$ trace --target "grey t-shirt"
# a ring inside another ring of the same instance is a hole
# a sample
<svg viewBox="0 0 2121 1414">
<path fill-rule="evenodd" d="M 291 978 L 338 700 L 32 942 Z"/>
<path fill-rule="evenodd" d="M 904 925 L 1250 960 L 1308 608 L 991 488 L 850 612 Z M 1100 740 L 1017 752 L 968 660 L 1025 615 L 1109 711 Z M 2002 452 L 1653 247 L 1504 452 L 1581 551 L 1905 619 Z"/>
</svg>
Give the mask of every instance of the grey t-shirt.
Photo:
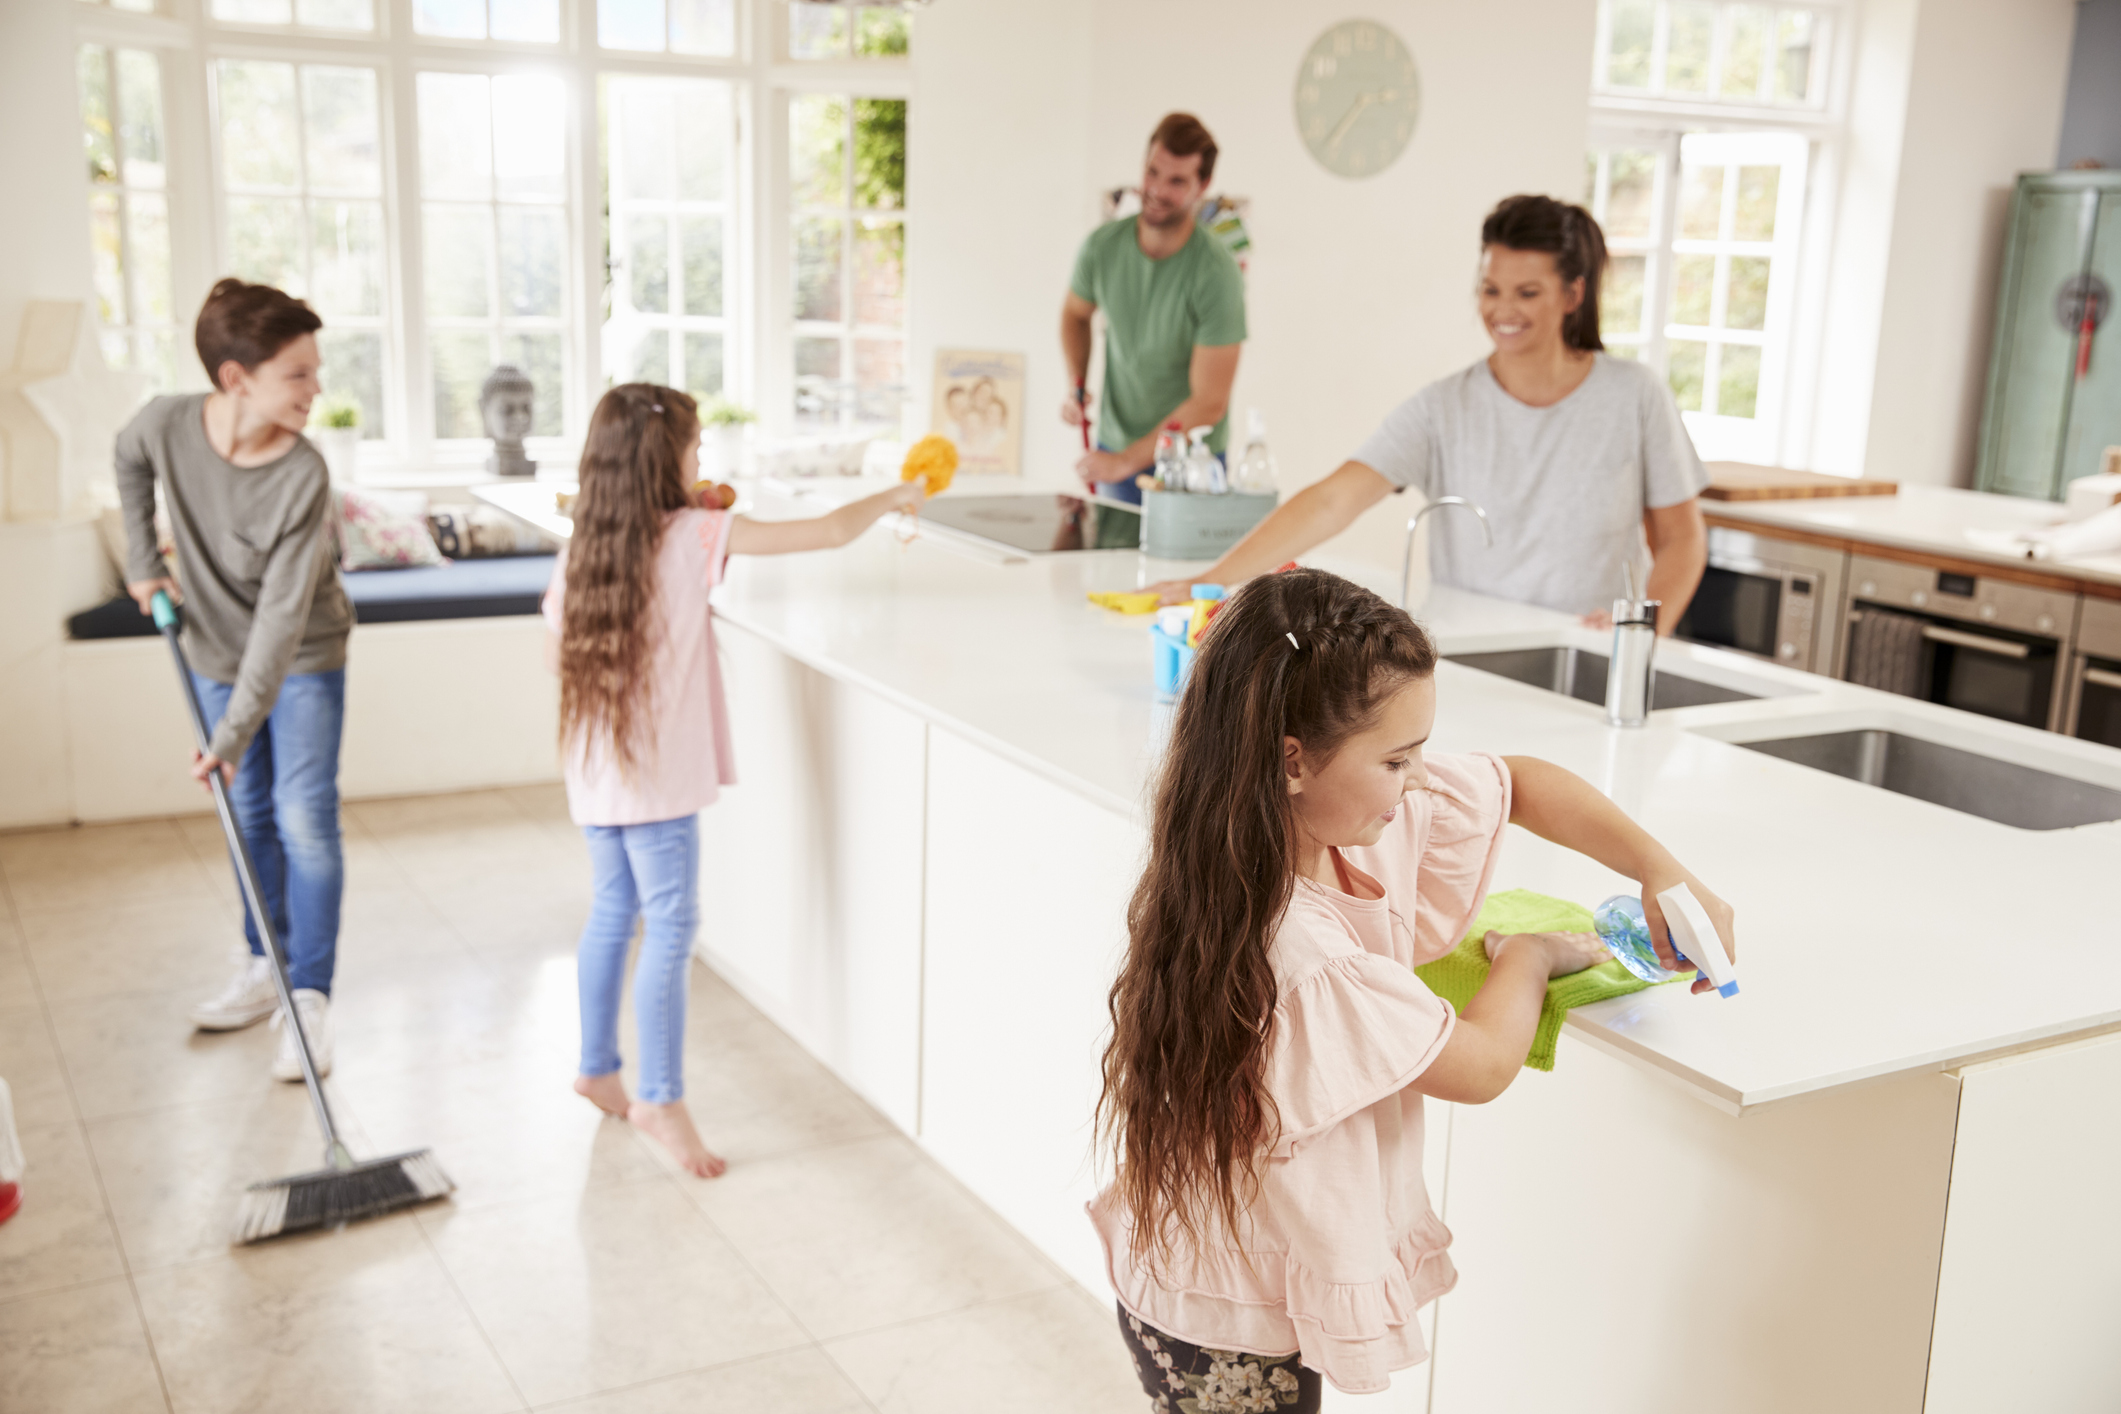
<svg viewBox="0 0 2121 1414">
<path fill-rule="evenodd" d="M 321 456 L 305 438 L 271 464 L 239 468 L 218 455 L 205 435 L 202 413 L 205 394 L 156 397 L 117 436 L 114 468 L 127 531 L 127 581 L 166 576 L 154 528 L 155 485 L 160 480 L 184 591 L 182 644 L 193 671 L 236 688 L 210 743 L 215 757 L 239 762 L 290 673 L 327 672 L 344 666 L 353 616 L 332 558 L 330 478 Z"/>
<path fill-rule="evenodd" d="M 1429 518 L 1430 563 L 1435 580 L 1493 596 L 1581 614 L 1608 608 L 1622 590 L 1621 566 L 1640 552 L 1642 512 L 1685 503 L 1709 484 L 1673 399 L 1653 369 L 1599 352 L 1585 381 L 1559 402 L 1541 409 L 1524 404 L 1501 389 L 1484 360 L 1424 387 L 1393 410 L 1353 455 L 1400 487 L 1415 487 L 1429 497 L 1463 495 L 1486 509 L 1495 544 L 1487 549 L 1474 517 L 1448 509 Z"/>
</svg>

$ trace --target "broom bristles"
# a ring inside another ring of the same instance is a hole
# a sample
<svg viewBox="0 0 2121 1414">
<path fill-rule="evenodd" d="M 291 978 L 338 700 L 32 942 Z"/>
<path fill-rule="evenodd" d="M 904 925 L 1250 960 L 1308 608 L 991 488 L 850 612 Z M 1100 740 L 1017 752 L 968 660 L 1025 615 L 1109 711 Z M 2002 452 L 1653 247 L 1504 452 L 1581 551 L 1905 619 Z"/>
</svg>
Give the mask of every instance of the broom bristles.
<svg viewBox="0 0 2121 1414">
<path fill-rule="evenodd" d="M 429 1149 L 361 1162 L 345 1169 L 330 1168 L 251 1185 L 239 1205 L 234 1241 L 239 1244 L 360 1220 L 441 1197 L 455 1188 Z"/>
</svg>

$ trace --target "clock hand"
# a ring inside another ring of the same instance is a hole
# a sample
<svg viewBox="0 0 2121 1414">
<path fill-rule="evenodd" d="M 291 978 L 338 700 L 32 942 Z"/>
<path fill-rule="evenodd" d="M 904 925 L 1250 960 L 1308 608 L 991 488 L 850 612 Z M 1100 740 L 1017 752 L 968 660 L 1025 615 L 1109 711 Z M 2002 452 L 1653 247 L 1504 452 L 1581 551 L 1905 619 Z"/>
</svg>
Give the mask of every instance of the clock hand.
<svg viewBox="0 0 2121 1414">
<path fill-rule="evenodd" d="M 1376 92 L 1366 92 L 1359 95 L 1329 136 L 1326 145 L 1329 151 L 1335 151 L 1356 120 L 1379 96 Z"/>
</svg>

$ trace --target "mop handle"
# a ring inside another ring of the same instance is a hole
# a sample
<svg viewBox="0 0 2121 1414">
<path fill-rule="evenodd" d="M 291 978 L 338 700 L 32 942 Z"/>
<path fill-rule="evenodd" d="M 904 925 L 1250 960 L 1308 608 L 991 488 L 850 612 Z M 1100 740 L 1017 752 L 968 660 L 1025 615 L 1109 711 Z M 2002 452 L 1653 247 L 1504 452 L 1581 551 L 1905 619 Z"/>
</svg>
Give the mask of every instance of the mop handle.
<svg viewBox="0 0 2121 1414">
<path fill-rule="evenodd" d="M 255 867 L 236 820 L 220 769 L 208 772 L 208 782 L 235 862 L 245 901 L 270 956 L 272 976 L 287 1024 L 293 1029 L 304 1078 L 319 1123 L 334 1156 L 342 1149 L 330 1107 L 321 1087 L 307 1039 L 293 1001 L 284 953 L 275 934 Z M 203 755 L 210 753 L 211 733 L 199 695 L 180 642 L 180 622 L 175 604 L 166 591 L 157 590 L 151 599 L 151 615 L 173 653 L 197 748 Z"/>
</svg>

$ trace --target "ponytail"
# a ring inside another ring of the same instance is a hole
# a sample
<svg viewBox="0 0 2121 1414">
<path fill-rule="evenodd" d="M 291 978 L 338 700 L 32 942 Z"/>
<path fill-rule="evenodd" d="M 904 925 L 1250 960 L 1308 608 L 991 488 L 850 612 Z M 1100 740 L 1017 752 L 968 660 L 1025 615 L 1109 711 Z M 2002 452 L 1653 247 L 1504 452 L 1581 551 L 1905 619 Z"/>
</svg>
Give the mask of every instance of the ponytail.
<svg viewBox="0 0 2121 1414">
<path fill-rule="evenodd" d="M 1565 345 L 1583 351 L 1598 351 L 1604 348 L 1600 333 L 1599 294 L 1606 261 L 1606 248 L 1602 230 L 1593 216 L 1582 207 L 1537 195 L 1519 195 L 1506 198 L 1483 220 L 1481 245 L 1550 253 L 1564 283 L 1583 280 L 1583 296 L 1577 308 L 1565 317 L 1562 330 Z"/>
</svg>

